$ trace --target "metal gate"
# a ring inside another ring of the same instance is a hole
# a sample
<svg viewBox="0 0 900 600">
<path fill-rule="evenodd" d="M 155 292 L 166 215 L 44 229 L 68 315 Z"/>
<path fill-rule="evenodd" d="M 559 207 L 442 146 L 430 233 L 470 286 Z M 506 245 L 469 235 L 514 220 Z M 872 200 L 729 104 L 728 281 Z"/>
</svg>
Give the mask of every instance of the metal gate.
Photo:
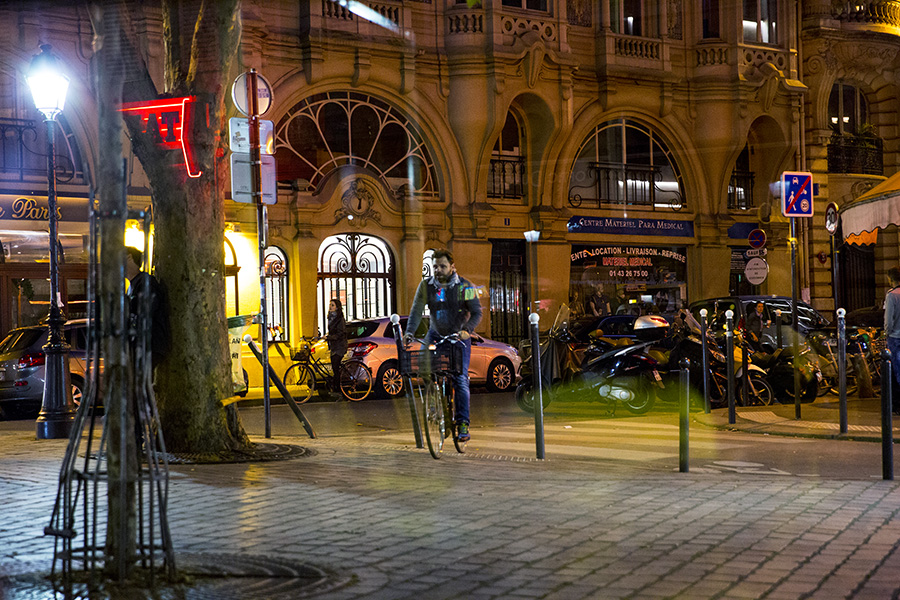
<svg viewBox="0 0 900 600">
<path fill-rule="evenodd" d="M 326 332 L 328 306 L 331 298 L 339 298 L 343 304 L 346 321 L 389 316 L 396 306 L 395 263 L 392 254 L 384 241 L 377 237 L 352 233 L 331 236 L 325 239 L 320 247 L 317 284 L 318 323 L 320 332 Z"/>
<path fill-rule="evenodd" d="M 492 240 L 492 249 L 490 279 L 491 338 L 516 346 L 526 335 L 527 302 L 525 288 L 525 242 L 514 240 Z"/>
<path fill-rule="evenodd" d="M 839 292 L 838 301 L 840 307 L 844 307 L 848 311 L 862 308 L 873 307 L 876 303 L 875 252 L 875 244 L 859 246 L 859 245 L 843 243 L 838 254 L 839 258 L 838 288 Z"/>
</svg>

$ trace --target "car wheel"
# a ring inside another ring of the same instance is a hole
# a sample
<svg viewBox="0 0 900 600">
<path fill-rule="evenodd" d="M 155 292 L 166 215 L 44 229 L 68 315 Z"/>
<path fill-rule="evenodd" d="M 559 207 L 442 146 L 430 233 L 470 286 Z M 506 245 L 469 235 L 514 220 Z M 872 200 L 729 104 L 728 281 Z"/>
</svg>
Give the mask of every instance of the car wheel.
<svg viewBox="0 0 900 600">
<path fill-rule="evenodd" d="M 395 360 L 388 360 L 383 363 L 379 369 L 376 384 L 376 389 L 379 397 L 385 397 L 390 398 L 400 396 L 404 390 L 404 384 L 403 379 L 399 370 L 399 363 Z"/>
<path fill-rule="evenodd" d="M 503 392 L 509 390 L 514 383 L 515 377 L 511 363 L 507 360 L 503 358 L 496 358 L 490 365 L 487 373 L 487 377 L 486 381 L 488 389 L 493 392 Z"/>
<path fill-rule="evenodd" d="M 83 399 L 85 390 L 85 381 L 80 377 L 72 375 L 71 378 L 72 396 L 75 407 L 79 407 Z"/>
</svg>

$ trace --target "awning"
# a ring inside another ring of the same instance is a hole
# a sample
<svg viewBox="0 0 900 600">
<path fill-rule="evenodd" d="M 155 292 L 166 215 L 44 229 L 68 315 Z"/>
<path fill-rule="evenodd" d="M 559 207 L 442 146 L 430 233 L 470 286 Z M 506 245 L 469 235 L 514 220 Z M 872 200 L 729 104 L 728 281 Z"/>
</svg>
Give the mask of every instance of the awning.
<svg viewBox="0 0 900 600">
<path fill-rule="evenodd" d="M 861 234 L 865 232 L 873 232 L 893 224 L 900 225 L 900 171 L 871 189 L 851 203 L 843 207 L 839 210 L 842 232 L 844 237 Z"/>
</svg>

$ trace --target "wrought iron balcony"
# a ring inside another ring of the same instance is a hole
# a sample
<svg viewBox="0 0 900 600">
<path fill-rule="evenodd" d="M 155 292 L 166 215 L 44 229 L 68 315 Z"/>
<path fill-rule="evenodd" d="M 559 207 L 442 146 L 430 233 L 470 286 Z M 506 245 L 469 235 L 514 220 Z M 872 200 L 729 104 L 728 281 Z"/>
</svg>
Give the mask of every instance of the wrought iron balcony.
<svg viewBox="0 0 900 600">
<path fill-rule="evenodd" d="M 525 194 L 525 158 L 490 159 L 490 174 L 487 193 L 488 197 L 512 199 L 522 199 Z"/>
<path fill-rule="evenodd" d="M 828 158 L 828 172 L 833 173 L 883 175 L 883 139 L 873 136 L 840 135 L 836 134 L 831 137 L 827 148 Z"/>
<path fill-rule="evenodd" d="M 728 189 L 728 209 L 741 210 L 746 210 L 753 207 L 753 190 L 755 175 L 752 171 L 747 171 L 735 169 L 732 174 Z"/>
<path fill-rule="evenodd" d="M 664 181 L 661 167 L 648 165 L 599 162 L 593 162 L 588 165 L 596 183 L 592 186 L 596 191 L 594 198 L 584 198 L 579 194 L 573 194 L 570 189 L 569 204 L 575 208 L 580 207 L 584 200 L 596 201 L 596 208 L 601 208 L 605 205 L 621 205 L 644 206 L 652 209 L 665 208 L 680 210 L 684 204 L 684 198 L 680 181 Z"/>
<path fill-rule="evenodd" d="M 43 125 L 31 120 L 7 118 L 0 118 L 0 182 L 46 182 L 47 175 L 46 134 Z M 60 184 L 73 183 L 78 184 L 83 183 L 83 173 L 75 168 L 77 152 L 70 135 L 64 129 L 57 137 L 57 179 Z"/>
</svg>

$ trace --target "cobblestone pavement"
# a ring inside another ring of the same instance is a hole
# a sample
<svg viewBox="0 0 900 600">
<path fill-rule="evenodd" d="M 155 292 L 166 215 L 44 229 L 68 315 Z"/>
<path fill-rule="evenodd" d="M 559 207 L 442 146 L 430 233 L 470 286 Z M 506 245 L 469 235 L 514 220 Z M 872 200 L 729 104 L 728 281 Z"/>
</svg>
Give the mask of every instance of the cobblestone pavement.
<svg viewBox="0 0 900 600">
<path fill-rule="evenodd" d="M 282 462 L 172 466 L 169 516 L 177 553 L 214 553 L 291 559 L 336 572 L 347 584 L 314 597 L 342 599 L 633 598 L 897 598 L 900 594 L 900 491 L 896 482 L 722 473 L 680 473 L 649 464 L 599 459 L 551 458 L 544 462 L 519 457 L 446 455 L 441 461 L 433 461 L 426 451 L 371 435 L 364 438 L 278 436 L 270 441 L 303 445 L 316 453 Z M 35 440 L 32 422 L 0 423 L 0 598 L 13 599 L 2 576 L 49 568 L 53 543 L 41 533 L 51 514 L 64 440 Z M 236 585 L 229 591 L 234 598 L 266 598 Z"/>
</svg>

